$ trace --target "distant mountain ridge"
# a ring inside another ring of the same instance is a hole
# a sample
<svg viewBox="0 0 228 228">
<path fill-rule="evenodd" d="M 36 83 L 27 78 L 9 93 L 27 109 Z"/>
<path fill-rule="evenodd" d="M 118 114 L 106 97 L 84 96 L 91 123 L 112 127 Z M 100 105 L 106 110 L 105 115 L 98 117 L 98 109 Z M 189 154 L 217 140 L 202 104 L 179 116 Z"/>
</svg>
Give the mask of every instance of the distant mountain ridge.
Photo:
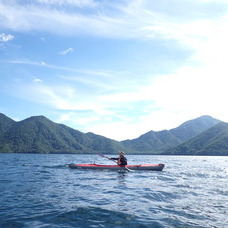
<svg viewBox="0 0 228 228">
<path fill-rule="evenodd" d="M 12 125 L 16 122 L 3 114 L 1 112 L 0 114 L 0 134 L 8 130 L 10 127 Z"/>
<path fill-rule="evenodd" d="M 222 121 L 213 118 L 209 116 L 202 116 L 195 119 L 187 121 L 178 127 L 170 130 L 165 130 L 156 132 L 154 131 L 150 131 L 140 136 L 139 138 L 131 140 L 127 140 L 123 141 L 123 143 L 126 147 L 130 147 L 132 151 L 133 150 L 148 152 L 150 152 L 152 148 L 154 152 L 158 152 L 159 153 L 170 148 L 172 148 L 189 140 L 195 136 L 196 136 L 208 129 Z"/>
<path fill-rule="evenodd" d="M 165 154 L 184 155 L 209 155 L 214 156 L 212 155 L 223 156 L 228 156 L 228 123 L 220 122 L 220 123 L 198 135 L 190 140 L 178 146 L 177 147 L 166 151 Z"/>
<path fill-rule="evenodd" d="M 2 113 L 0 116 L 0 126 L 2 125 L 6 128 L 5 124 L 1 122 L 7 121 L 12 123 L 8 125 L 8 129 L 0 133 L 0 152 L 5 153 L 94 153 L 98 151 L 105 152 L 104 148 L 112 148 L 111 153 L 119 149 L 116 148 L 119 143 L 101 136 L 96 135 L 92 136 L 89 133 L 85 134 L 77 130 L 75 130 L 62 124 L 58 124 L 51 121 L 43 116 L 37 116 L 26 119 L 18 122 L 12 121 L 4 115 Z M 98 146 L 98 141 L 99 143 L 99 149 Z"/>
<path fill-rule="evenodd" d="M 135 139 L 130 140 L 118 141 L 107 138 L 103 136 L 90 133 L 83 133 L 79 131 L 62 124 L 55 123 L 43 116 L 34 116 L 17 122 L 0 113 L 0 152 L 3 153 L 100 153 L 113 154 L 120 150 L 124 150 L 128 153 L 134 153 L 161 154 L 166 151 L 190 140 L 221 122 L 221 121 L 208 116 L 204 116 L 191 120 L 187 121 L 178 127 L 170 130 L 157 131 L 150 131 Z M 173 154 L 175 153 L 167 152 Z"/>
<path fill-rule="evenodd" d="M 177 137 L 182 141 L 186 141 L 204 131 L 221 122 L 221 121 L 211 117 L 212 116 L 205 115 L 203 116 L 202 116 L 192 120 L 189 120 L 185 122 L 178 127 L 170 130 L 170 131 L 173 135 Z"/>
</svg>

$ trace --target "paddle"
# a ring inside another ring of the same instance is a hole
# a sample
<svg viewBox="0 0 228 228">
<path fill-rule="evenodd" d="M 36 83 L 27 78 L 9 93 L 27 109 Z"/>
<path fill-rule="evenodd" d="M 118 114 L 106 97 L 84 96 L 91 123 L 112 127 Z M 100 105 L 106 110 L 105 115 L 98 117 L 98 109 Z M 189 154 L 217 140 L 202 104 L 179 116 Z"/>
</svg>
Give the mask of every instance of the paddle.
<svg viewBox="0 0 228 228">
<path fill-rule="evenodd" d="M 106 158 L 113 161 L 114 162 L 118 164 L 117 161 L 113 160 L 110 158 L 102 154 L 99 154 L 99 156 Z M 131 172 L 132 170 L 124 166 L 124 167 L 127 171 Z"/>
</svg>

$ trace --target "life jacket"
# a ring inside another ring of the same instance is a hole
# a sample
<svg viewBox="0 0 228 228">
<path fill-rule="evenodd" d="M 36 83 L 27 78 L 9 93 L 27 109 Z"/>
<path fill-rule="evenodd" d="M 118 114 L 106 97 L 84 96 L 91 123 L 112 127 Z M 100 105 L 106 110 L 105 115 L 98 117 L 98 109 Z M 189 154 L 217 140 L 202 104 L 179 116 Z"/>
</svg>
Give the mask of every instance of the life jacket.
<svg viewBox="0 0 228 228">
<path fill-rule="evenodd" d="M 123 156 L 121 157 L 119 157 L 117 161 L 117 164 L 120 165 L 127 165 L 127 158 Z"/>
</svg>

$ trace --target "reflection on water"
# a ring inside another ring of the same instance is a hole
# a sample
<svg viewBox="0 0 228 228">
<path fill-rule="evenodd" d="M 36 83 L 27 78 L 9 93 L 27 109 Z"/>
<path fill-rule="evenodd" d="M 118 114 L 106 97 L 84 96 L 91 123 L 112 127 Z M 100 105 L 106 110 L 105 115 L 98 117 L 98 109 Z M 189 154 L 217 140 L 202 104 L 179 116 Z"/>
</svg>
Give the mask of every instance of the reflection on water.
<svg viewBox="0 0 228 228">
<path fill-rule="evenodd" d="M 115 198 L 115 203 L 118 209 L 118 211 L 126 213 L 129 209 L 129 205 L 128 190 L 127 183 L 129 179 L 128 172 L 124 171 L 126 170 L 122 170 L 118 172 L 117 173 L 117 180 L 118 186 L 116 187 L 118 194 L 116 200 Z"/>
<path fill-rule="evenodd" d="M 129 174 L 125 172 L 127 171 L 121 170 L 120 171 L 119 170 L 117 174 L 118 182 L 119 186 L 122 187 L 126 187 L 126 176 Z"/>
</svg>

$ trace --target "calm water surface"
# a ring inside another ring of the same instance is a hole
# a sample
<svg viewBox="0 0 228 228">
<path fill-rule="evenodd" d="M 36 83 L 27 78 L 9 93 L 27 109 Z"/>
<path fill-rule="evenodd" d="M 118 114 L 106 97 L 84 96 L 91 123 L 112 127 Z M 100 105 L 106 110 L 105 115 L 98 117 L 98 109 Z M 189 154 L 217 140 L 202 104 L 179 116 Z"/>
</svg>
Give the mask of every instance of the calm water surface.
<svg viewBox="0 0 228 228">
<path fill-rule="evenodd" d="M 137 227 L 141 228 L 147 227 L 204 228 L 228 228 L 228 157 L 157 156 L 150 156 L 128 155 L 128 160 L 130 164 L 149 163 L 166 163 L 163 172 L 153 171 L 140 171 L 128 172 L 81 170 L 71 170 L 65 165 L 71 163 L 88 163 L 113 164 L 109 161 L 97 155 L 58 155 L 26 154 L 0 154 L 0 228 L 39 227 L 67 228 L 80 227 Z"/>
</svg>

